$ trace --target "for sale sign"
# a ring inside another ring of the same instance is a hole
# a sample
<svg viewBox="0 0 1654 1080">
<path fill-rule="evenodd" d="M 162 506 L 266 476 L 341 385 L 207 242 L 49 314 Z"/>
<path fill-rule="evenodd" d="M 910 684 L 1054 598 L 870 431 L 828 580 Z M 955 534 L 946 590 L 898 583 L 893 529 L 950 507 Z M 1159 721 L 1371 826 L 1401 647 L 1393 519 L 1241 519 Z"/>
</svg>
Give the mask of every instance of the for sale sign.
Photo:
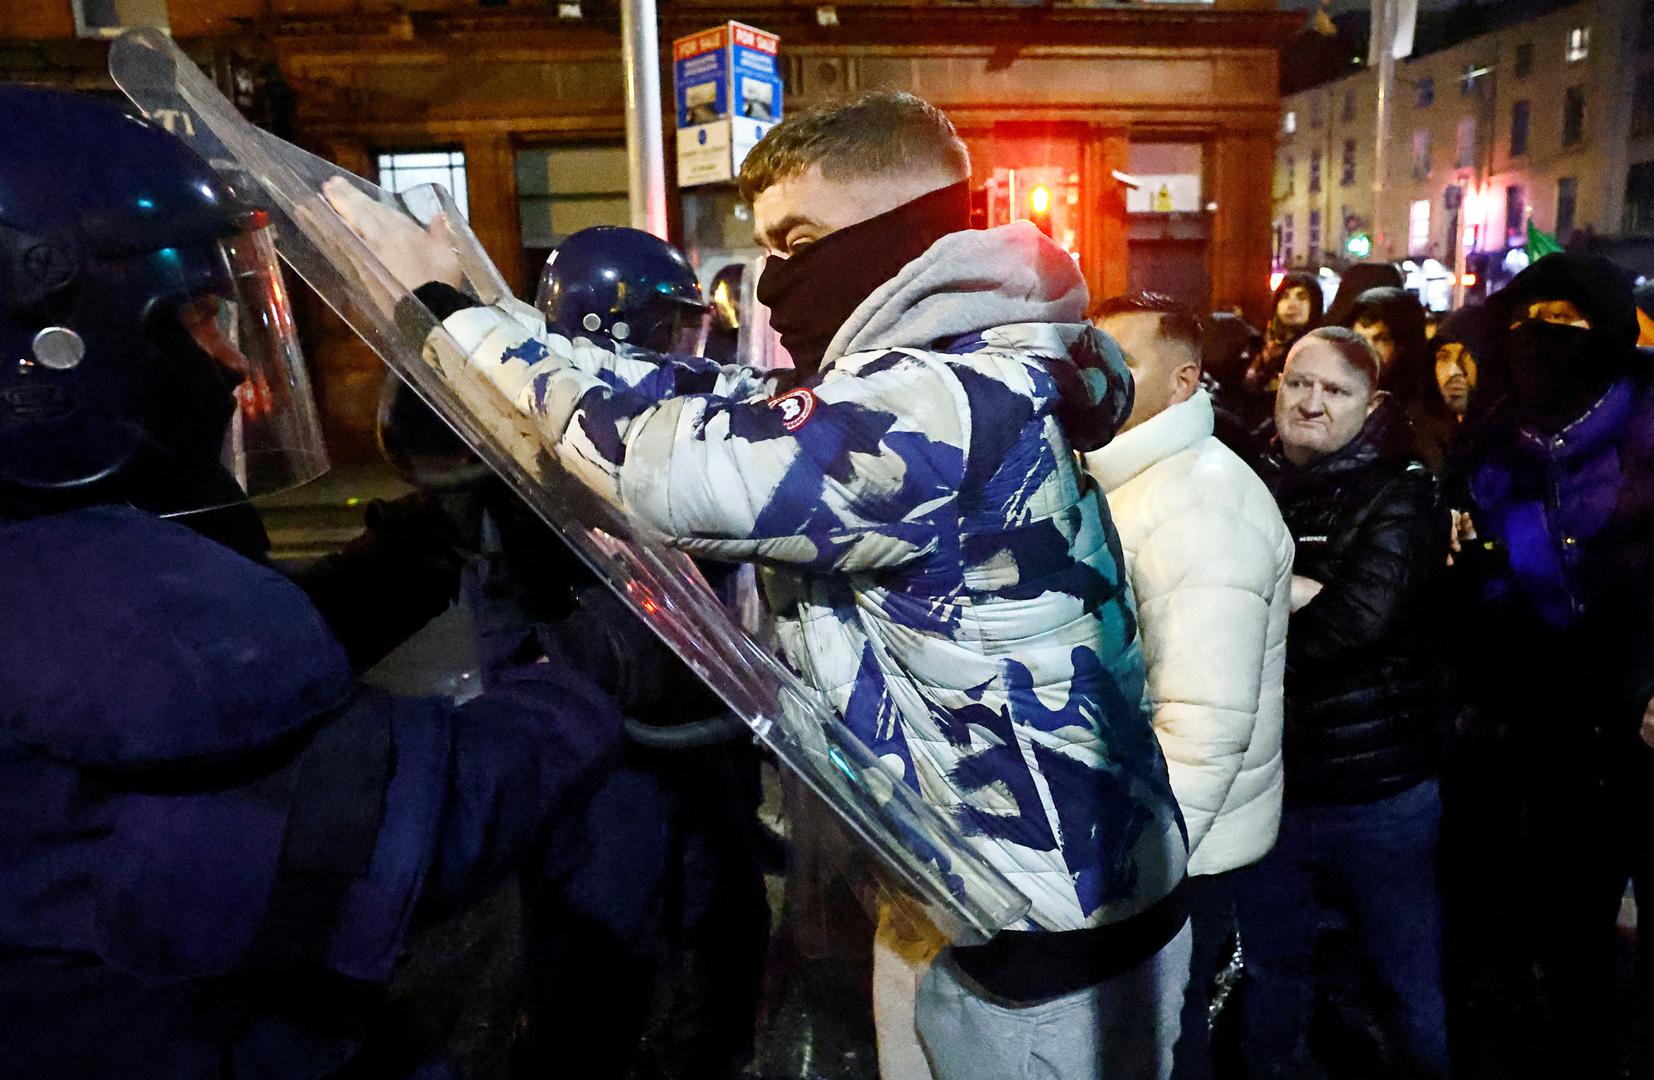
<svg viewBox="0 0 1654 1080">
<path fill-rule="evenodd" d="M 781 119 L 783 90 L 779 62 L 779 37 L 734 21 L 675 40 L 673 58 L 678 134 L 678 183 L 682 187 L 730 180 L 736 175 L 745 156 L 762 136 Z"/>
</svg>

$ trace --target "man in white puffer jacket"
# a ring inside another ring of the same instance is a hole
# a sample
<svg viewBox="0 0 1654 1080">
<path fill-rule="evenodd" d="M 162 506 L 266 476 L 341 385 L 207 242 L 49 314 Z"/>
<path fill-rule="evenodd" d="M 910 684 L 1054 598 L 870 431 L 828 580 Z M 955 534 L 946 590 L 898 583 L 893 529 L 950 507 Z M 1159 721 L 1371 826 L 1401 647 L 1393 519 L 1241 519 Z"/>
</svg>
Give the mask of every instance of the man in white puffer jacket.
<svg viewBox="0 0 1654 1080">
<path fill-rule="evenodd" d="M 1214 437 L 1210 396 L 1200 388 L 1201 326 L 1193 311 L 1166 297 L 1144 294 L 1105 300 L 1094 313 L 1097 324 L 1120 343 L 1137 386 L 1134 409 L 1112 442 L 1085 456 L 1086 468 L 1103 489 L 1121 538 L 1139 615 L 1156 730 L 1190 837 L 1189 888 L 1194 928 L 1193 960 L 1176 1056 L 1176 1080 L 1212 1075 L 1206 1023 L 1212 982 L 1233 920 L 1230 872 L 1259 860 L 1274 844 L 1282 806 L 1283 681 L 1293 542 L 1268 489 L 1243 461 Z"/>
</svg>

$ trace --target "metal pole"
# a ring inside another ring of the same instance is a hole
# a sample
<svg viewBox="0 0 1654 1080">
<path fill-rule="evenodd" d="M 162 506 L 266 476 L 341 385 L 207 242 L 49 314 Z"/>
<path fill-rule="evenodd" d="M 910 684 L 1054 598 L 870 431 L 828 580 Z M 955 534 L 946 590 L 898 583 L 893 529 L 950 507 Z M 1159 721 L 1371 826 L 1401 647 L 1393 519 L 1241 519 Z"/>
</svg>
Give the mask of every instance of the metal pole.
<svg viewBox="0 0 1654 1080">
<path fill-rule="evenodd" d="M 1373 193 L 1373 212 L 1374 250 L 1383 258 L 1392 258 L 1392 248 L 1385 214 L 1390 120 L 1395 88 L 1395 63 L 1393 55 L 1393 43 L 1396 27 L 1395 0 L 1374 0 L 1372 16 L 1375 24 L 1370 40 L 1370 48 L 1378 48 L 1378 84 L 1376 100 L 1376 121 Z M 1373 63 L 1373 57 L 1369 55 L 1369 66 Z"/>
<path fill-rule="evenodd" d="M 666 199 L 659 77 L 658 25 L 655 0 L 622 0 L 621 4 L 630 218 L 633 227 L 665 239 L 667 235 Z"/>
</svg>

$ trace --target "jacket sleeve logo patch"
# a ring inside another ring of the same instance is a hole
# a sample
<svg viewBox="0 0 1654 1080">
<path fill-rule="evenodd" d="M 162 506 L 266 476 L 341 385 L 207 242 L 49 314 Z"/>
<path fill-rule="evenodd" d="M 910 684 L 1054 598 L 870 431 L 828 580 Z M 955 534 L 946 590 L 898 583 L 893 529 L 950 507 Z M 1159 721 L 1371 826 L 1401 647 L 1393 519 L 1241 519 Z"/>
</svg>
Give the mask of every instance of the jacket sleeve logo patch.
<svg viewBox="0 0 1654 1080">
<path fill-rule="evenodd" d="M 797 431 L 813 414 L 819 401 L 809 388 L 800 388 L 769 400 L 768 404 L 770 408 L 779 410 L 784 428 L 789 432 Z"/>
</svg>

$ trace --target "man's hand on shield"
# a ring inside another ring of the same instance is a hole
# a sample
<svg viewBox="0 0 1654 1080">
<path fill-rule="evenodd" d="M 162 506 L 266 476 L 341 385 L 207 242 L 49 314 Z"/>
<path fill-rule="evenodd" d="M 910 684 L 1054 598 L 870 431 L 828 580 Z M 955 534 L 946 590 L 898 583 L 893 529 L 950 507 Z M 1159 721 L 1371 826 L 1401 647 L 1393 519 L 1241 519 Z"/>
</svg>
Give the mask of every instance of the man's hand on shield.
<svg viewBox="0 0 1654 1080">
<path fill-rule="evenodd" d="M 429 282 L 440 282 L 459 288 L 464 286 L 464 275 L 444 218 L 439 217 L 428 227 L 422 226 L 410 215 L 398 209 L 384 205 L 359 191 L 342 178 L 334 177 L 323 185 L 323 195 L 345 223 L 403 287 L 411 291 Z"/>
</svg>

